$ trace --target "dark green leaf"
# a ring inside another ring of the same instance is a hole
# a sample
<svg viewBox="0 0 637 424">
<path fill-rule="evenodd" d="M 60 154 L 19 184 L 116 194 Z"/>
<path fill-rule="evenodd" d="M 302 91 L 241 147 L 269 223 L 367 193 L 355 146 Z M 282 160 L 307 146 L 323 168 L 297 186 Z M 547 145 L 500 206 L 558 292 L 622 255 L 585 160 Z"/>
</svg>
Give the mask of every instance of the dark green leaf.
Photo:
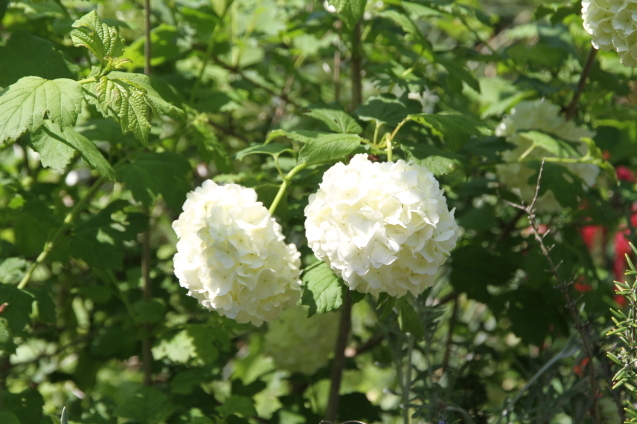
<svg viewBox="0 0 637 424">
<path fill-rule="evenodd" d="M 131 192 L 136 200 L 150 206 L 160 194 L 169 206 L 175 211 L 180 211 L 187 193 L 190 189 L 189 179 L 190 169 L 190 164 L 184 156 L 167 152 L 161 153 L 141 153 L 130 162 L 118 168 L 117 173 L 118 180 L 124 183 Z"/>
<path fill-rule="evenodd" d="M 18 333 L 22 331 L 26 325 L 30 323 L 30 315 L 34 298 L 29 294 L 13 285 L 4 284 L 0 284 L 0 303 L 7 303 L 2 313 L 2 318 L 7 319 L 9 331 L 13 333 Z"/>
<path fill-rule="evenodd" d="M 115 413 L 118 417 L 129 418 L 136 420 L 141 424 L 153 424 L 162 422 L 172 413 L 173 407 L 169 400 L 168 396 L 156 388 L 152 387 L 142 387 L 132 396 L 128 398 L 120 405 L 116 408 Z"/>
<path fill-rule="evenodd" d="M 51 121 L 64 127 L 75 125 L 79 113 L 81 109 L 83 95 L 81 86 L 75 81 L 68 79 L 47 80 L 39 77 L 30 76 L 22 78 L 0 93 L 0 145 L 8 140 L 15 140 L 27 130 L 33 132 L 40 128 L 44 123 L 44 119 L 47 115 Z"/>
<path fill-rule="evenodd" d="M 411 334 L 414 338 L 414 340 L 421 340 L 424 335 L 424 327 L 418 316 L 418 315 L 408 300 L 403 297 L 403 298 L 398 299 L 397 304 L 399 312 L 398 320 L 401 331 Z"/>
<path fill-rule="evenodd" d="M 329 3 L 335 7 L 337 11 L 342 17 L 347 26 L 351 29 L 359 22 L 363 15 L 365 10 L 367 0 L 329 0 Z"/>
<path fill-rule="evenodd" d="M 360 134 L 363 130 L 359 124 L 348 114 L 342 110 L 319 107 L 311 109 L 306 115 L 322 122 L 332 131 L 340 133 L 345 133 Z"/>
<path fill-rule="evenodd" d="M 409 159 L 418 164 L 424 166 L 428 169 L 436 176 L 446 175 L 452 173 L 457 172 L 464 176 L 466 175 L 464 157 L 454 152 L 446 150 L 439 149 L 433 146 L 425 144 L 418 144 L 418 145 L 407 147 L 403 145 L 403 149 L 406 153 Z"/>
<path fill-rule="evenodd" d="M 239 415 L 247 418 L 252 417 L 257 415 L 253 400 L 249 398 L 241 396 L 231 396 L 224 401 L 222 405 L 216 408 L 217 412 L 224 418 L 227 418 L 233 415 Z"/>
<path fill-rule="evenodd" d="M 43 418 L 42 409 L 44 405 L 44 401 L 41 394 L 36 390 L 28 389 L 18 393 L 11 393 L 7 391 L 0 392 L 0 403 L 3 407 L 3 411 L 11 413 L 18 419 L 21 424 L 30 423 L 39 424 Z"/>
<path fill-rule="evenodd" d="M 152 324 L 157 323 L 163 320 L 166 308 L 166 305 L 157 299 L 153 299 L 148 301 L 139 301 L 134 303 L 132 307 L 137 323 Z"/>
<path fill-rule="evenodd" d="M 426 126 L 436 135 L 449 145 L 451 149 L 457 150 L 467 143 L 472 135 L 480 135 L 485 136 L 492 135 L 492 130 L 485 124 L 472 118 L 459 115 L 421 114 L 409 115 L 409 119 Z"/>
<path fill-rule="evenodd" d="M 320 131 L 300 130 L 293 130 L 289 131 L 278 129 L 280 130 L 275 130 L 269 133 L 264 143 L 267 144 L 274 139 L 281 137 L 286 137 L 292 140 L 298 141 L 306 144 L 317 140 L 326 135 L 330 135 L 330 133 Z"/>
<path fill-rule="evenodd" d="M 1 411 L 0 412 L 0 422 L 4 424 L 21 424 L 17 417 L 13 414 L 9 412 Z"/>
<path fill-rule="evenodd" d="M 325 262 L 318 262 L 305 269 L 302 279 L 304 287 L 302 298 L 302 304 L 309 307 L 308 317 L 318 313 L 325 313 L 339 308 L 343 302 L 343 298 L 346 287 Z"/>
<path fill-rule="evenodd" d="M 4 47 L 0 47 L 0 82 L 0 87 L 7 87 L 26 76 L 35 76 L 50 80 L 58 78 L 74 78 L 61 54 L 55 50 L 51 42 L 22 30 L 16 30 L 11 36 Z"/>
<path fill-rule="evenodd" d="M 395 126 L 405 119 L 410 113 L 417 112 L 409 109 L 406 105 L 397 99 L 391 99 L 383 97 L 372 97 L 364 104 L 358 107 L 354 112 L 359 118 L 365 121 L 375 120 L 389 126 Z"/>
<path fill-rule="evenodd" d="M 321 137 L 305 145 L 299 152 L 298 159 L 298 163 L 310 165 L 326 162 L 334 161 L 342 158 L 354 151 L 361 143 L 361 139 L 358 135 L 348 134 L 330 134 Z"/>
</svg>

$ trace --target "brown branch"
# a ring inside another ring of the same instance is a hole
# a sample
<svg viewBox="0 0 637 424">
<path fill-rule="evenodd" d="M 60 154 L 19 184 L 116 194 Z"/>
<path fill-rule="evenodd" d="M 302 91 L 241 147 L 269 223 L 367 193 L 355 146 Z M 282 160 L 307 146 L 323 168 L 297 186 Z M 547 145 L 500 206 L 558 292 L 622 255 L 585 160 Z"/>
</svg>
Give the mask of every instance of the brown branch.
<svg viewBox="0 0 637 424">
<path fill-rule="evenodd" d="M 383 334 L 377 333 L 365 342 L 354 348 L 350 348 L 346 350 L 345 355 L 347 357 L 356 357 L 365 353 L 371 350 L 382 343 L 385 338 Z"/>
<path fill-rule="evenodd" d="M 547 247 L 544 242 L 547 233 L 541 234 L 538 225 L 535 214 L 535 204 L 537 200 L 540 188 L 541 179 L 545 162 L 543 159 L 539 170 L 534 197 L 530 205 L 516 204 L 503 200 L 506 203 L 516 208 L 525 212 L 530 222 L 534 237 L 540 248 L 542 254 L 547 261 L 550 267 L 548 271 L 552 273 L 558 284 L 558 287 L 565 297 L 566 302 L 566 306 L 573 320 L 576 329 L 582 341 L 586 355 L 590 359 L 587 367 L 589 383 L 592 392 L 591 396 L 593 404 L 593 413 L 596 424 L 601 424 L 599 405 L 597 400 L 598 388 L 595 376 L 594 361 L 594 355 L 586 333 L 586 329 L 580 318 L 576 303 L 570 295 L 568 289 L 570 284 L 563 280 L 558 271 L 559 267 L 562 263 L 555 264 L 550 254 L 550 247 Z"/>
<path fill-rule="evenodd" d="M 339 395 L 343 369 L 345 364 L 345 351 L 351 328 L 351 314 L 352 300 L 349 290 L 347 290 L 343 302 L 339 324 L 339 328 L 331 372 L 331 383 L 330 390 L 325 418 L 326 421 L 333 422 L 337 417 L 340 395 Z"/>
<path fill-rule="evenodd" d="M 574 94 L 571 102 L 565 110 L 565 118 L 567 121 L 572 119 L 575 115 L 577 110 L 577 106 L 582 93 L 584 90 L 587 79 L 592 69 L 595 59 L 598 50 L 592 46 L 588 56 L 583 69 L 578 83 L 577 90 Z"/>
</svg>

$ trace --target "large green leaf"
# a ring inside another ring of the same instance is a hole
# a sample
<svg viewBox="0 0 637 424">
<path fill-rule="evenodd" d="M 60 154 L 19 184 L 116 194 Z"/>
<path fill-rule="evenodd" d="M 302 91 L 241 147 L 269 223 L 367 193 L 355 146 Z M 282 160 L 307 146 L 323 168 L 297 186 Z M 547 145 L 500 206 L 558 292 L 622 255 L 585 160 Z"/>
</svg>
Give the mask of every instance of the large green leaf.
<svg viewBox="0 0 637 424">
<path fill-rule="evenodd" d="M 448 150 L 439 149 L 433 146 L 422 143 L 412 146 L 400 145 L 410 160 L 420 165 L 424 166 L 436 176 L 441 176 L 457 172 L 465 176 L 466 174 L 464 160 L 463 156 Z"/>
<path fill-rule="evenodd" d="M 185 117 L 185 112 L 178 106 L 172 103 L 181 104 L 179 97 L 171 86 L 162 79 L 138 73 L 129 73 L 117 71 L 109 72 L 109 77 L 113 79 L 117 79 L 133 81 L 137 85 L 143 89 L 151 105 L 156 112 L 165 114 L 177 119 L 183 120 Z"/>
<path fill-rule="evenodd" d="M 471 118 L 459 115 L 423 114 L 409 115 L 409 119 L 426 126 L 436 135 L 449 145 L 452 150 L 457 150 L 467 143 L 472 135 L 480 135 L 485 136 L 492 135 L 492 130 L 484 123 Z"/>
<path fill-rule="evenodd" d="M 170 402 L 168 396 L 154 387 L 142 387 L 132 396 L 126 398 L 123 403 L 116 408 L 115 413 L 118 417 L 130 418 L 141 424 L 153 424 L 163 422 L 172 412 L 174 408 Z"/>
<path fill-rule="evenodd" d="M 20 424 L 31 423 L 38 424 L 42 422 L 44 401 L 42 396 L 36 389 L 27 389 L 18 393 L 13 393 L 6 391 L 0 392 L 0 402 L 3 406 L 3 411 L 11 413 L 18 419 Z M 0 423 L 5 424 L 4 420 Z"/>
<path fill-rule="evenodd" d="M 11 332 L 14 333 L 20 332 L 30 321 L 31 306 L 34 300 L 34 298 L 29 294 L 13 285 L 5 284 L 0 284 L 0 297 L 1 303 L 9 304 L 4 309 L 1 317 L 8 320 L 8 327 Z"/>
<path fill-rule="evenodd" d="M 75 81 L 68 79 L 61 79 L 49 80 L 33 76 L 22 78 L 0 93 L 0 145 L 8 140 L 15 140 L 27 130 L 33 132 L 40 128 L 44 123 L 45 117 L 49 118 L 52 122 L 64 127 L 74 125 L 81 108 L 83 95 L 81 86 Z"/>
<path fill-rule="evenodd" d="M 344 21 L 349 28 L 353 28 L 354 25 L 359 22 L 363 15 L 366 7 L 367 0 L 330 0 L 329 3 L 335 7 L 338 13 L 342 16 Z"/>
<path fill-rule="evenodd" d="M 372 97 L 364 104 L 360 106 L 354 111 L 360 119 L 367 121 L 375 120 L 381 123 L 391 126 L 395 126 L 405 119 L 410 113 L 419 112 L 416 110 L 411 110 L 403 103 L 397 99 L 393 99 L 384 97 Z"/>
<path fill-rule="evenodd" d="M 222 405 L 217 407 L 217 411 L 224 419 L 234 415 L 239 415 L 248 418 L 258 415 L 254 405 L 254 401 L 250 398 L 241 396 L 232 396 L 226 399 Z"/>
<path fill-rule="evenodd" d="M 120 123 L 123 133 L 130 132 L 143 144 L 147 146 L 151 125 L 149 121 L 150 117 L 150 109 L 151 103 L 148 97 L 145 89 L 135 82 L 127 78 L 111 78 L 104 76 L 100 80 L 94 87 L 94 93 L 100 107 L 101 112 L 106 116 L 111 116 L 117 119 Z"/>
<path fill-rule="evenodd" d="M 341 110 L 321 107 L 317 107 L 311 109 L 306 115 L 322 122 L 332 131 L 340 133 L 345 133 L 360 134 L 363 130 L 359 124 L 347 113 Z"/>
<path fill-rule="evenodd" d="M 0 283 L 7 284 L 17 284 L 23 276 L 27 261 L 21 258 L 14 257 L 5 259 L 0 263 Z"/>
<path fill-rule="evenodd" d="M 118 180 L 124 183 L 131 192 L 136 200 L 150 206 L 157 196 L 161 195 L 169 206 L 175 211 L 180 211 L 187 193 L 190 189 L 189 177 L 190 171 L 190 164 L 184 156 L 168 152 L 161 153 L 142 153 L 138 155 L 127 164 L 122 165 L 117 171 Z"/>
<path fill-rule="evenodd" d="M 299 152 L 298 159 L 298 163 L 303 163 L 310 165 L 326 162 L 333 161 L 340 159 L 354 151 L 361 143 L 361 139 L 358 135 L 348 134 L 329 134 L 320 137 L 304 146 Z"/>
<path fill-rule="evenodd" d="M 73 77 L 62 55 L 56 50 L 51 42 L 22 30 L 17 30 L 10 37 L 6 45 L 0 48 L 0 83 L 0 87 L 7 87 L 23 77 L 28 76 L 36 76 L 47 79 L 68 78 Z"/>
<path fill-rule="evenodd" d="M 277 129 L 269 133 L 265 141 L 265 145 L 269 143 L 273 140 L 280 137 L 286 137 L 292 140 L 300 142 L 306 144 L 317 140 L 322 137 L 330 134 L 330 133 L 321 131 L 301 130 L 292 130 L 288 131 L 280 129 Z"/>
<path fill-rule="evenodd" d="M 405 297 L 398 299 L 397 304 L 399 312 L 398 320 L 401 331 L 411 334 L 415 340 L 421 340 L 424 335 L 424 328 L 423 324 L 419 318 L 417 313 L 407 299 Z"/>
<path fill-rule="evenodd" d="M 61 130 L 56 126 L 47 121 L 43 127 L 32 137 L 32 142 L 35 149 L 40 155 L 40 160 L 44 166 L 51 167 L 61 172 L 66 168 L 76 151 L 80 153 L 84 161 L 101 175 L 111 180 L 115 180 L 115 174 L 111 166 L 93 142 L 92 142 L 71 127 L 66 127 Z"/>
<path fill-rule="evenodd" d="M 125 44 L 124 39 L 118 34 L 116 29 L 100 21 L 95 10 L 77 20 L 71 25 L 75 28 L 71 33 L 71 38 L 75 46 L 83 46 L 87 48 L 101 61 L 105 59 L 112 59 L 120 57 L 124 53 Z"/>
<path fill-rule="evenodd" d="M 337 309 L 342 305 L 344 294 L 346 287 L 325 262 L 318 262 L 306 268 L 303 274 L 302 279 L 304 286 L 302 298 L 302 304 L 309 307 L 308 317 L 318 313 L 325 313 Z"/>
</svg>

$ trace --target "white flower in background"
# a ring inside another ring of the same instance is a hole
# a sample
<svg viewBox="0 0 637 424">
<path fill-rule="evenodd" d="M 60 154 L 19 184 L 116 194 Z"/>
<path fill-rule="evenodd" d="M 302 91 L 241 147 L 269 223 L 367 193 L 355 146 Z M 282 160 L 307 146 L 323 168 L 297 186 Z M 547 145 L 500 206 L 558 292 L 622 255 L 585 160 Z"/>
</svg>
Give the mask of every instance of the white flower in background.
<svg viewBox="0 0 637 424">
<path fill-rule="evenodd" d="M 420 102 L 422 106 L 422 112 L 430 114 L 433 113 L 436 105 L 440 100 L 439 96 L 436 95 L 434 91 L 425 88 L 423 92 L 409 92 L 407 97 L 411 100 L 415 100 Z"/>
<path fill-rule="evenodd" d="M 433 284 L 435 274 L 456 244 L 458 228 L 453 211 L 449 211 L 444 195 L 432 173 L 425 167 L 407 164 L 402 159 L 395 162 L 370 162 L 364 153 L 353 157 L 349 165 L 337 163 L 324 174 L 319 190 L 309 198 L 309 203 L 305 210 L 306 219 L 305 226 L 309 245 L 319 259 L 323 260 L 353 289 L 376 296 L 383 292 L 398 297 L 410 292 L 416 296 Z"/>
<path fill-rule="evenodd" d="M 293 244 L 286 245 L 279 225 L 269 214 L 267 209 L 259 202 L 255 191 L 235 184 L 219 185 L 208 179 L 202 186 L 189 193 L 181 215 L 172 225 L 179 239 L 174 262 L 175 273 L 181 285 L 189 290 L 188 294 L 198 299 L 203 306 L 242 323 L 250 322 L 256 325 L 275 319 L 283 309 L 295 305 L 300 296 L 300 255 Z"/>
<path fill-rule="evenodd" d="M 592 43 L 596 48 L 607 51 L 613 49 L 618 52 L 622 64 L 628 67 L 637 67 L 637 0 L 582 0 L 582 14 L 585 30 L 592 35 Z"/>
<path fill-rule="evenodd" d="M 309 375 L 314 374 L 318 369 L 327 364 L 330 355 L 334 350 L 339 321 L 339 313 L 331 312 L 323 314 L 316 314 L 308 319 L 306 310 L 302 307 L 298 307 L 285 310 L 278 319 L 271 322 L 265 337 L 265 353 L 272 357 L 278 369 L 286 370 L 292 372 L 299 372 Z"/>
<path fill-rule="evenodd" d="M 571 121 L 566 121 L 560 114 L 560 108 L 546 100 L 522 101 L 502 121 L 496 129 L 495 134 L 504 137 L 516 147 L 503 153 L 502 158 L 506 163 L 496 167 L 498 178 L 515 192 L 529 205 L 535 194 L 536 184 L 529 184 L 529 179 L 536 173 L 536 169 L 528 166 L 527 161 L 540 161 L 545 157 L 552 157 L 556 155 L 539 146 L 532 148 L 533 142 L 530 138 L 519 132 L 535 130 L 556 136 L 567 141 L 578 143 L 577 150 L 582 156 L 587 153 L 587 145 L 579 140 L 583 137 L 593 137 L 594 133 L 578 126 Z M 591 164 L 570 164 L 563 164 L 568 170 L 581 178 L 585 188 L 593 185 L 600 171 L 598 166 Z M 563 209 L 550 190 L 537 199 L 538 210 L 544 212 L 557 212 Z"/>
</svg>

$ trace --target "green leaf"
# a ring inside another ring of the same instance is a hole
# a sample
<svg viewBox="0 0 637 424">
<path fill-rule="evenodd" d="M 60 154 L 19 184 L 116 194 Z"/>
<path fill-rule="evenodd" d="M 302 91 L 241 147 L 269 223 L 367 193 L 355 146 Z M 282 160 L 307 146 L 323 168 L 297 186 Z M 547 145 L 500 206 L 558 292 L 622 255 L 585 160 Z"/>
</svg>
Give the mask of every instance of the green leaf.
<svg viewBox="0 0 637 424">
<path fill-rule="evenodd" d="M 131 132 L 145 147 L 148 143 L 148 137 L 151 127 L 150 120 L 150 101 L 146 93 L 145 89 L 135 82 L 127 78 L 117 78 L 101 77 L 100 81 L 94 86 L 94 93 L 99 104 L 100 110 L 104 116 L 111 116 L 117 119 L 120 123 L 123 132 Z"/>
<path fill-rule="evenodd" d="M 355 120 L 355 119 L 345 112 L 341 110 L 319 107 L 311 109 L 306 115 L 322 122 L 332 131 L 340 133 L 347 133 L 358 134 L 362 133 L 363 129 Z"/>
<path fill-rule="evenodd" d="M 475 76 L 456 61 L 437 58 L 436 61 L 442 65 L 448 72 L 448 81 L 452 87 L 454 84 L 452 81 L 457 81 L 457 82 L 458 92 L 462 91 L 462 86 L 461 82 L 465 82 L 470 87 L 479 93 L 480 91 L 480 85 Z"/>
<path fill-rule="evenodd" d="M 160 78 L 138 73 L 129 73 L 117 71 L 109 72 L 109 78 L 133 81 L 137 85 L 144 90 L 145 94 L 154 110 L 158 113 L 164 114 L 183 121 L 186 117 L 184 110 L 172 103 L 181 103 L 178 95 L 170 85 Z"/>
<path fill-rule="evenodd" d="M 320 137 L 304 146 L 299 152 L 298 159 L 299 164 L 303 163 L 310 165 L 326 162 L 333 161 L 340 159 L 354 151 L 361 143 L 361 139 L 358 135 L 348 134 L 329 134 Z"/>
<path fill-rule="evenodd" d="M 76 131 L 71 127 L 66 127 L 61 130 L 56 126 L 51 124 L 50 121 L 46 121 L 44 126 L 32 137 L 32 143 L 35 149 L 40 155 L 40 159 L 43 165 L 57 170 L 61 173 L 66 167 L 77 150 L 80 153 L 84 161 L 101 175 L 113 181 L 115 180 L 115 172 L 94 143 Z"/>
<path fill-rule="evenodd" d="M 411 334 L 415 340 L 421 340 L 424 336 L 424 327 L 416 312 L 407 299 L 405 297 L 398 299 L 397 303 L 399 314 L 398 320 L 401 331 Z"/>
<path fill-rule="evenodd" d="M 531 140 L 534 145 L 541 148 L 558 157 L 577 157 L 581 156 L 573 146 L 573 145 L 540 131 L 524 131 L 518 133 L 523 137 Z"/>
<path fill-rule="evenodd" d="M 129 163 L 118 168 L 117 173 L 118 180 L 124 183 L 132 193 L 135 199 L 149 206 L 153 203 L 157 196 L 161 195 L 169 206 L 175 211 L 180 211 L 186 196 L 187 192 L 191 190 L 189 181 L 190 169 L 190 164 L 184 156 L 168 152 L 161 153 L 140 153 Z"/>
<path fill-rule="evenodd" d="M 347 26 L 351 29 L 359 22 L 363 15 L 365 10 L 367 0 L 330 0 L 329 3 L 335 7 L 337 11 L 342 17 Z"/>
<path fill-rule="evenodd" d="M 6 45 L 0 48 L 0 83 L 0 87 L 7 87 L 25 76 L 35 76 L 50 80 L 58 78 L 74 78 L 62 55 L 55 49 L 53 44 L 47 40 L 33 35 L 23 30 L 16 30 L 9 39 Z"/>
<path fill-rule="evenodd" d="M 48 80 L 38 77 L 31 76 L 22 78 L 12 85 L 0 92 L 0 145 L 8 140 L 16 140 L 27 130 L 34 132 L 44 124 L 45 115 L 53 122 L 63 127 L 76 125 L 77 117 L 81 110 L 83 94 L 81 86 L 75 81 L 67 79 Z"/>
<path fill-rule="evenodd" d="M 315 141 L 324 136 L 332 134 L 330 133 L 321 131 L 301 130 L 294 130 L 288 131 L 279 129 L 270 132 L 267 137 L 264 144 L 267 144 L 271 141 L 277 138 L 282 137 L 286 137 L 292 140 L 298 141 L 306 144 Z"/>
<path fill-rule="evenodd" d="M 141 424 L 152 424 L 159 423 L 167 419 L 174 409 L 169 400 L 168 396 L 156 388 L 152 387 L 141 387 L 133 396 L 129 397 L 120 405 L 115 410 L 115 416 L 134 419 Z"/>
<path fill-rule="evenodd" d="M 425 144 L 420 144 L 408 147 L 402 144 L 401 147 L 409 159 L 414 162 L 429 169 L 435 176 L 439 176 L 446 175 L 451 173 L 458 172 L 464 176 L 466 175 L 464 160 L 463 156 L 451 151 L 439 149 L 433 146 Z"/>
<path fill-rule="evenodd" d="M 302 304 L 309 307 L 308 317 L 318 313 L 325 313 L 339 308 L 343 302 L 343 298 L 346 287 L 325 262 L 319 262 L 306 268 L 303 274 L 302 279 L 304 286 L 302 297 Z"/>
<path fill-rule="evenodd" d="M 472 135 L 481 135 L 485 136 L 492 135 L 492 131 L 486 124 L 468 117 L 457 115 L 425 114 L 421 114 L 409 115 L 409 119 L 426 126 L 437 136 L 450 146 L 451 150 L 457 150 L 467 143 Z"/>
<path fill-rule="evenodd" d="M 1 413 L 0 411 L 0 422 L 4 424 L 21 424 L 17 417 L 13 414 L 9 412 L 2 411 Z"/>
<path fill-rule="evenodd" d="M 361 120 L 368 121 L 375 120 L 379 122 L 390 126 L 394 126 L 398 124 L 408 116 L 410 112 L 417 112 L 415 111 L 410 111 L 405 104 L 398 100 L 384 97 L 372 97 L 364 104 L 358 107 L 354 112 Z"/>
<path fill-rule="evenodd" d="M 15 257 L 13 258 L 8 258 L 4 260 L 0 263 L 0 283 L 7 284 L 17 284 L 23 276 L 27 263 L 24 259 Z"/>
<path fill-rule="evenodd" d="M 223 418 L 227 418 L 233 415 L 239 415 L 248 418 L 258 415 L 254 405 L 254 401 L 250 398 L 239 396 L 231 396 L 224 401 L 222 405 L 217 407 L 216 410 Z"/>
<path fill-rule="evenodd" d="M 153 349 L 153 355 L 155 359 L 161 359 L 166 358 L 173 362 L 186 364 L 191 363 L 202 365 L 211 364 L 216 360 L 219 355 L 219 349 L 223 350 L 228 341 L 228 335 L 218 328 L 213 328 L 203 324 L 188 324 L 186 328 L 161 339 Z"/>
<path fill-rule="evenodd" d="M 56 322 L 56 306 L 53 300 L 51 291 L 48 288 L 40 286 L 41 287 L 30 287 L 26 290 L 35 298 L 36 314 L 37 319 L 42 322 L 52 324 Z"/>
<path fill-rule="evenodd" d="M 272 143 L 268 144 L 262 144 L 251 146 L 236 153 L 235 154 L 236 159 L 240 161 L 244 158 L 249 155 L 256 154 L 265 154 L 277 157 L 283 153 L 288 152 L 294 154 L 294 150 L 288 145 L 280 143 Z"/>
<path fill-rule="evenodd" d="M 138 323 L 149 324 L 157 323 L 163 320 L 166 308 L 165 304 L 158 299 L 152 299 L 148 301 L 141 301 L 135 302 L 132 306 L 132 308 Z"/>
<path fill-rule="evenodd" d="M 42 396 L 37 390 L 32 389 L 28 389 L 18 393 L 11 393 L 7 391 L 0 392 L 0 402 L 3 406 L 3 411 L 13 414 L 18 419 L 21 424 L 30 423 L 39 424 L 43 418 L 42 410 L 44 403 Z M 5 424 L 4 421 L 0 421 L 3 424 Z"/>
<path fill-rule="evenodd" d="M 100 21 L 95 11 L 91 12 L 77 20 L 72 25 L 74 29 L 71 33 L 71 38 L 75 46 L 83 46 L 89 49 L 93 55 L 101 61 L 105 59 L 112 59 L 120 57 L 124 53 L 125 44 L 124 39 L 118 34 L 116 29 Z"/>
<path fill-rule="evenodd" d="M 13 333 L 18 333 L 22 331 L 26 325 L 30 323 L 30 315 L 34 298 L 29 294 L 13 285 L 4 284 L 0 284 L 0 296 L 1 302 L 7 304 L 2 313 L 2 318 L 7 319 L 9 330 Z"/>
</svg>

